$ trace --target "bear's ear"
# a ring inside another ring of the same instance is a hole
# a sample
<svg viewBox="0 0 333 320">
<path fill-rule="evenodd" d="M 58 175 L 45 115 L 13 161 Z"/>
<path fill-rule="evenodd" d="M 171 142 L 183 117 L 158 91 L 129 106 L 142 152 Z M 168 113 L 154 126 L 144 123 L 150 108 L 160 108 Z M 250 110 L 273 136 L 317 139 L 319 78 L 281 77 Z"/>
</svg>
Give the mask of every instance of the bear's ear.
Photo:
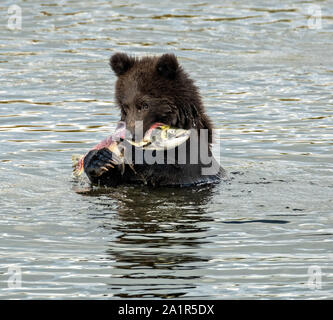
<svg viewBox="0 0 333 320">
<path fill-rule="evenodd" d="M 164 77 L 168 79 L 174 79 L 176 75 L 177 71 L 179 67 L 177 59 L 175 55 L 173 54 L 163 54 L 158 60 L 156 66 L 157 73 Z"/>
<path fill-rule="evenodd" d="M 117 76 L 119 76 L 125 73 L 133 66 L 135 62 L 135 58 L 131 57 L 124 53 L 116 53 L 110 57 L 110 66 Z"/>
</svg>

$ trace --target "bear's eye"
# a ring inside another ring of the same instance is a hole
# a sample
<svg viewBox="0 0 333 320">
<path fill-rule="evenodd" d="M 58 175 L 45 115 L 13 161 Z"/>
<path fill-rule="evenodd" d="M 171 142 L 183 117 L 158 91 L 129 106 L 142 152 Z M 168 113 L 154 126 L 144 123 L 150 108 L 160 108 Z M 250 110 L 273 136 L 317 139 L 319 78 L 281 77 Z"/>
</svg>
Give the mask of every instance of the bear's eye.
<svg viewBox="0 0 333 320">
<path fill-rule="evenodd" d="M 142 112 L 140 111 L 145 110 L 143 111 L 148 110 L 149 107 L 147 103 L 143 103 L 137 106 L 137 108 L 138 112 Z"/>
</svg>

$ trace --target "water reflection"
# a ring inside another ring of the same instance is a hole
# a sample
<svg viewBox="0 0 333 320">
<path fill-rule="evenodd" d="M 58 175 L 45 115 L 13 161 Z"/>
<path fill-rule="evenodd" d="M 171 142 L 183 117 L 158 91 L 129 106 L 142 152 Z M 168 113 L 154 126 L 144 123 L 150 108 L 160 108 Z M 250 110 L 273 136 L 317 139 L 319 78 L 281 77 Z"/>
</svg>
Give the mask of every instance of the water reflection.
<svg viewBox="0 0 333 320">
<path fill-rule="evenodd" d="M 199 270 L 203 262 L 209 261 L 209 257 L 202 254 L 202 247 L 210 243 L 209 237 L 207 237 L 208 223 L 214 220 L 204 211 L 214 193 L 214 186 L 208 186 L 203 188 L 181 189 L 166 188 L 156 189 L 145 187 L 125 187 L 114 189 L 90 189 L 77 191 L 87 196 L 91 196 L 96 210 L 90 217 L 94 219 L 100 219 L 102 227 L 110 232 L 113 238 L 109 245 L 107 252 L 114 268 L 109 283 L 109 290 L 117 297 L 155 297 L 172 298 L 179 297 L 196 287 L 195 282 L 202 277 Z"/>
</svg>

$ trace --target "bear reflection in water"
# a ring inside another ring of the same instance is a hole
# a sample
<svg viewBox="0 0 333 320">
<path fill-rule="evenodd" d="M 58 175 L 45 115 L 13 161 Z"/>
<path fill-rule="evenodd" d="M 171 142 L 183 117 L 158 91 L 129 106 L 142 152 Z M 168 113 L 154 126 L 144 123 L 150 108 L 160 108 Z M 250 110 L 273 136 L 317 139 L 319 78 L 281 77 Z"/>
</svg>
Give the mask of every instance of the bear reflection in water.
<svg viewBox="0 0 333 320">
<path fill-rule="evenodd" d="M 146 186 L 119 186 L 115 188 L 92 188 L 80 193 L 84 195 L 90 203 L 90 217 L 99 222 L 104 233 L 109 233 L 110 243 L 106 251 L 112 264 L 112 275 L 109 279 L 109 289 L 114 296 L 127 298 L 142 297 L 174 298 L 183 296 L 189 290 L 195 289 L 203 275 L 194 273 L 195 268 L 210 260 L 209 252 L 203 253 L 200 248 L 210 245 L 210 224 L 215 220 L 207 211 L 211 200 L 219 191 L 218 186 L 213 184 L 204 186 L 189 188 L 154 188 Z"/>
</svg>

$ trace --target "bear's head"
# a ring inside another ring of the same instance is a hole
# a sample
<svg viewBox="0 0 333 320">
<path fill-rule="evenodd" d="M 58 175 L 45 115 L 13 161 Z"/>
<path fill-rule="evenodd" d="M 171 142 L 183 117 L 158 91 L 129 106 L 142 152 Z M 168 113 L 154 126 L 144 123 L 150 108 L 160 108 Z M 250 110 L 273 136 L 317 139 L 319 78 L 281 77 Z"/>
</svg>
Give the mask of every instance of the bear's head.
<svg viewBox="0 0 333 320">
<path fill-rule="evenodd" d="M 160 122 L 178 128 L 189 129 L 193 128 L 198 129 L 208 129 L 210 140 L 212 126 L 210 121 L 206 114 L 197 88 L 179 64 L 175 55 L 171 54 L 167 54 L 157 57 L 146 57 L 138 58 L 130 56 L 124 53 L 116 53 L 110 57 L 110 66 L 117 76 L 115 93 L 116 101 L 121 111 L 121 120 L 126 122 L 127 127 L 134 135 L 135 122 L 143 123 L 143 134 L 155 123 Z"/>
</svg>

